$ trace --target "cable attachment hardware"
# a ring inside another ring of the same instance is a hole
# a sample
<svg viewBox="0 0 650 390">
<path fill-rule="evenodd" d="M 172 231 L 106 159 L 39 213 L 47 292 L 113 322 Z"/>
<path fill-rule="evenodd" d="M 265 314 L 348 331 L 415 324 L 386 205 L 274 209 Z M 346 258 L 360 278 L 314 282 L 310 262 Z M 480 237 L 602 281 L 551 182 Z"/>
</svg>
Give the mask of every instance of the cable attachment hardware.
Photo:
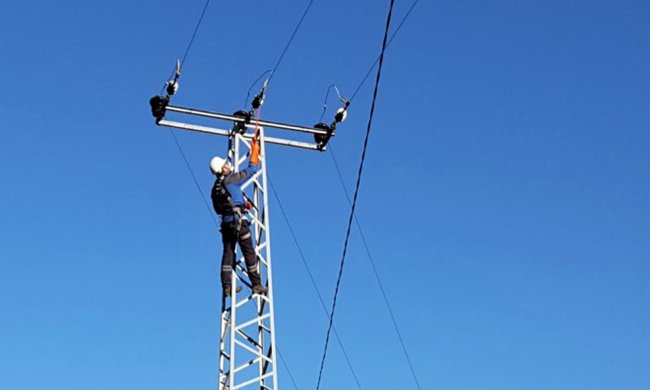
<svg viewBox="0 0 650 390">
<path fill-rule="evenodd" d="M 173 79 L 169 80 L 165 83 L 165 89 L 167 93 L 168 97 L 173 95 L 178 91 L 179 85 L 178 80 L 180 76 L 181 72 L 181 66 L 180 61 L 181 60 L 177 59 L 176 66 Z"/>
<path fill-rule="evenodd" d="M 169 103 L 172 95 L 174 95 L 178 90 L 179 85 L 178 80 L 180 76 L 181 72 L 181 65 L 180 60 L 177 59 L 174 75 L 173 79 L 169 80 L 165 82 L 165 87 L 163 88 L 166 92 L 166 96 L 158 95 L 154 96 L 150 99 L 150 103 L 152 114 L 156 119 L 156 123 L 163 119 L 165 115 L 167 106 Z"/>
<path fill-rule="evenodd" d="M 350 101 L 343 97 L 341 97 L 342 102 L 344 103 L 343 107 L 339 108 L 336 113 L 335 116 L 335 121 L 336 123 L 340 123 L 344 121 L 347 117 L 347 110 L 350 104 Z"/>
<path fill-rule="evenodd" d="M 322 129 L 328 132 L 325 134 L 314 134 L 314 139 L 317 144 L 317 148 L 322 151 L 329 141 L 334 134 L 338 123 L 343 122 L 347 117 L 347 111 L 350 104 L 350 101 L 343 97 L 339 96 L 339 99 L 343 102 L 343 106 L 337 110 L 333 120 L 330 125 L 328 125 L 322 122 L 315 125 L 314 124 L 314 128 Z"/>
<path fill-rule="evenodd" d="M 264 103 L 267 88 L 269 79 L 266 79 L 259 94 L 254 97 L 252 103 L 252 109 L 255 110 L 259 109 Z"/>
</svg>

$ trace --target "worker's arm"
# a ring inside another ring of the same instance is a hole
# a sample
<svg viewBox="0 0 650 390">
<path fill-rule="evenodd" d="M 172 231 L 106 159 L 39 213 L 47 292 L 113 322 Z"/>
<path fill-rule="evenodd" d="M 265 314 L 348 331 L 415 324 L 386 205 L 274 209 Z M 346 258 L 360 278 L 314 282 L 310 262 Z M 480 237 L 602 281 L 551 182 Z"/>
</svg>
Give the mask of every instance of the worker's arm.
<svg viewBox="0 0 650 390">
<path fill-rule="evenodd" d="M 255 174 L 259 169 L 259 157 L 260 149 L 259 142 L 255 139 L 254 139 L 251 146 L 251 152 L 249 164 L 247 168 L 239 172 L 229 175 L 224 181 L 225 184 L 238 184 L 242 183 Z"/>
</svg>

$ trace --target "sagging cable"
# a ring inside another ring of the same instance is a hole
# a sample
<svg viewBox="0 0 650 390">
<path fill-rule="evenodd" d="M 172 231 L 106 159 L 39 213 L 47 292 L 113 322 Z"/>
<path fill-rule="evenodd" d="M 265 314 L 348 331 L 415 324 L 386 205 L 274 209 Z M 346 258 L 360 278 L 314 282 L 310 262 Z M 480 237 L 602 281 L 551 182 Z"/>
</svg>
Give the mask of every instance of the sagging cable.
<svg viewBox="0 0 650 390">
<path fill-rule="evenodd" d="M 271 73 L 272 73 L 272 69 L 268 69 L 265 71 L 252 83 L 247 91 L 246 97 L 244 102 L 244 106 L 248 106 L 248 101 L 250 97 L 251 91 L 258 83 L 261 80 L 267 75 Z M 270 79 L 270 75 L 265 81 L 265 86 L 266 84 L 267 86 Z"/>
</svg>

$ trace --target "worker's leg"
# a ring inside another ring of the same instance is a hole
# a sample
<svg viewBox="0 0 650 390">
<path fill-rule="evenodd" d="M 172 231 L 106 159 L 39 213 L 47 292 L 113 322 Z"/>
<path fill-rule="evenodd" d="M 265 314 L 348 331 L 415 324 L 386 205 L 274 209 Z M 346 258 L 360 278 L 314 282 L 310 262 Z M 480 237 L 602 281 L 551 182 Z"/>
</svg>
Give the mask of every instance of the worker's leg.
<svg viewBox="0 0 650 390">
<path fill-rule="evenodd" d="M 222 223 L 221 228 L 223 247 L 223 253 L 221 267 L 221 279 L 224 290 L 231 286 L 232 280 L 231 278 L 234 264 L 234 255 L 237 239 L 235 230 L 229 223 Z"/>
<path fill-rule="evenodd" d="M 247 220 L 242 220 L 239 235 L 239 241 L 240 247 L 244 256 L 250 280 L 253 286 L 261 286 L 261 280 L 257 258 L 254 247 L 251 233 L 248 224 Z"/>
</svg>

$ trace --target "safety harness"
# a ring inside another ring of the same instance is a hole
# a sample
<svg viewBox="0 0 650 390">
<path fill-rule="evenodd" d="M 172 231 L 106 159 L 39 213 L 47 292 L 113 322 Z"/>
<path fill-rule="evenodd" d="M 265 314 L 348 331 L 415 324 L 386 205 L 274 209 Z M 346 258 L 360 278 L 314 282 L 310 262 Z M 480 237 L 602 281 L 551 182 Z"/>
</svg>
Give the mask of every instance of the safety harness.
<svg viewBox="0 0 650 390">
<path fill-rule="evenodd" d="M 222 216 L 233 215 L 233 224 L 238 234 L 241 228 L 241 223 L 245 209 L 235 204 L 232 199 L 231 195 L 224 184 L 224 176 L 219 175 L 212 189 L 211 196 L 215 212 Z"/>
</svg>

